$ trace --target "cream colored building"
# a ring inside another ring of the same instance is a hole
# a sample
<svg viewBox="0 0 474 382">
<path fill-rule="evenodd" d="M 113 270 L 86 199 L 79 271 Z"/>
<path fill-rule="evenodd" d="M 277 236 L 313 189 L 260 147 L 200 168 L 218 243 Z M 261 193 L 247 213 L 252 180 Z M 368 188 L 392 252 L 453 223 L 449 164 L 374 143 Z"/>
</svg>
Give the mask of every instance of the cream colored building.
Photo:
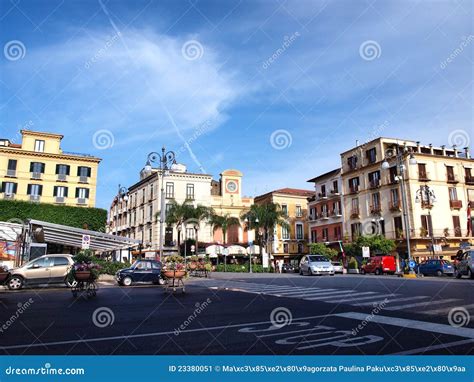
<svg viewBox="0 0 474 382">
<path fill-rule="evenodd" d="M 380 138 L 356 147 L 341 154 L 343 196 L 344 204 L 345 238 L 347 242 L 359 234 L 367 235 L 377 233 L 396 240 L 400 254 L 406 253 L 406 238 L 403 214 L 402 192 L 399 169 L 396 165 L 396 146 L 403 152 L 403 164 L 405 171 L 405 187 L 407 200 L 412 256 L 421 260 L 431 257 L 443 256 L 447 258 L 454 255 L 459 247 L 460 242 L 472 241 L 472 232 L 467 233 L 468 219 L 472 219 L 468 205 L 474 205 L 474 160 L 470 158 L 469 148 L 465 148 L 462 152 L 456 148 L 435 147 L 408 140 Z M 432 198 L 426 198 L 427 193 L 423 192 L 425 185 L 432 193 Z M 382 164 L 386 158 L 389 168 L 383 169 Z"/>
<path fill-rule="evenodd" d="M 274 203 L 279 204 L 288 217 L 289 229 L 279 226 L 275 227 L 273 238 L 273 255 L 275 259 L 281 258 L 288 262 L 292 260 L 295 262 L 300 260 L 301 256 L 308 253 L 308 212 L 307 208 L 308 204 L 308 199 L 314 195 L 314 191 L 290 188 L 283 188 L 255 197 L 254 204 Z"/>
<path fill-rule="evenodd" d="M 14 143 L 7 139 L 0 139 L 0 167 L 1 197 L 5 199 L 29 201 L 62 205 L 86 207 L 95 207 L 98 166 L 101 159 L 90 155 L 66 152 L 62 150 L 61 145 L 62 135 L 50 133 L 25 130 L 21 130 L 22 140 L 20 144 Z"/>
</svg>

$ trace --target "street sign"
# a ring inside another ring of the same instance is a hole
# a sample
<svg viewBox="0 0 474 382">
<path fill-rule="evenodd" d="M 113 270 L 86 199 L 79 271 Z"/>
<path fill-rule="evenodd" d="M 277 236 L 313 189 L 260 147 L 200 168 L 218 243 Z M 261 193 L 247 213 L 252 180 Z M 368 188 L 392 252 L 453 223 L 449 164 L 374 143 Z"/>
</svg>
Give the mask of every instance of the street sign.
<svg viewBox="0 0 474 382">
<path fill-rule="evenodd" d="M 412 270 L 416 265 L 416 264 L 414 260 L 412 260 L 409 262 L 409 266 Z"/>
<path fill-rule="evenodd" d="M 191 245 L 191 252 L 194 252 L 195 250 L 195 245 Z"/>
<path fill-rule="evenodd" d="M 90 235 L 82 235 L 82 244 L 81 248 L 84 249 L 89 249 L 90 247 Z"/>
<path fill-rule="evenodd" d="M 365 246 L 363 247 L 362 248 L 362 254 L 364 258 L 370 258 L 370 248 L 366 246 Z"/>
<path fill-rule="evenodd" d="M 262 264 L 263 268 L 268 268 L 269 266 L 269 257 L 267 253 L 265 251 L 262 255 Z"/>
<path fill-rule="evenodd" d="M 438 254 L 442 252 L 443 250 L 441 245 L 439 244 L 435 244 L 434 243 L 433 248 L 434 253 L 438 253 Z"/>
</svg>

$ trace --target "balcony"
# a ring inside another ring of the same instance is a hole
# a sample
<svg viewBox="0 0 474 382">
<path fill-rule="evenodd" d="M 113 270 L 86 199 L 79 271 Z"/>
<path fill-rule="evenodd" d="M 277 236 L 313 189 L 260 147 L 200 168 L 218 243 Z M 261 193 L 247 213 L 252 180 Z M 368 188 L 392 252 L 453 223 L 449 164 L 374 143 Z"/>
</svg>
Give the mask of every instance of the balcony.
<svg viewBox="0 0 474 382">
<path fill-rule="evenodd" d="M 453 175 L 449 175 L 448 173 L 447 178 L 447 183 L 456 184 L 459 182 L 457 178 L 457 176 Z"/>
<path fill-rule="evenodd" d="M 61 181 L 63 182 L 67 181 L 67 175 L 65 174 L 57 174 L 57 181 Z"/>
<path fill-rule="evenodd" d="M 15 198 L 15 194 L 11 193 L 4 193 L 3 199 L 4 198 L 6 200 L 14 200 Z"/>
<path fill-rule="evenodd" d="M 373 215 L 380 215 L 381 211 L 381 206 L 379 205 L 371 205 L 370 208 L 370 213 Z"/>
<path fill-rule="evenodd" d="M 369 181 L 369 188 L 372 189 L 379 188 L 381 185 L 380 179 L 373 179 Z"/>
<path fill-rule="evenodd" d="M 87 184 L 89 179 L 89 177 L 87 176 L 79 176 L 79 183 L 83 183 Z"/>
<path fill-rule="evenodd" d="M 318 193 L 318 199 L 327 199 L 327 194 L 325 193 Z"/>
<path fill-rule="evenodd" d="M 16 177 L 16 170 L 10 169 L 8 169 L 7 172 L 6 176 L 9 177 Z"/>
<path fill-rule="evenodd" d="M 40 180 L 42 179 L 42 173 L 40 172 L 32 172 L 31 175 L 31 179 Z"/>
<path fill-rule="evenodd" d="M 353 185 L 349 187 L 349 194 L 355 194 L 359 192 L 359 186 L 357 185 Z"/>
<path fill-rule="evenodd" d="M 40 195 L 29 195 L 29 200 L 33 202 L 39 202 L 40 200 Z"/>
<path fill-rule="evenodd" d="M 427 209 L 431 209 L 433 206 L 433 202 L 428 200 L 423 200 L 421 203 L 421 207 L 425 209 L 425 208 Z"/>
<path fill-rule="evenodd" d="M 342 215 L 341 211 L 338 209 L 334 209 L 332 212 L 332 216 L 335 217 L 341 217 Z"/>
<path fill-rule="evenodd" d="M 389 206 L 390 211 L 394 212 L 398 212 L 401 211 L 401 206 L 400 201 L 396 200 L 398 201 L 390 201 Z"/>
<path fill-rule="evenodd" d="M 465 183 L 468 185 L 474 185 L 474 176 L 466 176 L 465 179 Z"/>
<path fill-rule="evenodd" d="M 87 203 L 87 199 L 85 198 L 77 198 L 77 204 L 80 205 L 86 205 Z"/>
<path fill-rule="evenodd" d="M 65 197 L 61 196 L 56 196 L 55 199 L 55 203 L 61 204 L 65 203 Z"/>
<path fill-rule="evenodd" d="M 329 219 L 328 213 L 326 212 L 321 212 L 321 214 L 319 216 L 320 219 L 325 220 Z"/>
<path fill-rule="evenodd" d="M 360 213 L 359 208 L 352 208 L 351 211 L 350 217 L 353 218 L 358 218 L 360 217 Z"/>
<path fill-rule="evenodd" d="M 335 196 L 339 196 L 340 194 L 339 190 L 333 189 L 331 191 L 330 189 L 330 194 Z"/>
<path fill-rule="evenodd" d="M 396 176 L 387 176 L 385 179 L 386 184 L 391 185 L 393 185 L 398 183 L 398 178 L 397 180 Z"/>
<path fill-rule="evenodd" d="M 431 180 L 428 172 L 419 172 L 418 180 L 424 182 L 430 181 Z"/>
<path fill-rule="evenodd" d="M 450 200 L 450 208 L 455 209 L 461 209 L 462 207 L 462 201 L 460 200 Z"/>
</svg>

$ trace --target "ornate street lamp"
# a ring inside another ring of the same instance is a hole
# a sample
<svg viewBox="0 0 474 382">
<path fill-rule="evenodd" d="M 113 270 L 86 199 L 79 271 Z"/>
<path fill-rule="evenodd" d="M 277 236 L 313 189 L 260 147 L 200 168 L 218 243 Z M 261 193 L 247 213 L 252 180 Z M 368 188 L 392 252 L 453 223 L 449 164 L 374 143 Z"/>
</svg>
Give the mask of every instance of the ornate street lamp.
<svg viewBox="0 0 474 382">
<path fill-rule="evenodd" d="M 164 183 L 164 179 L 166 172 L 170 169 L 171 165 L 176 163 L 175 157 L 175 153 L 171 151 L 166 152 L 165 147 L 162 147 L 162 151 L 161 154 L 157 152 L 152 152 L 148 154 L 147 160 L 144 170 L 151 173 L 152 169 L 151 163 L 159 163 L 159 175 L 161 176 L 160 215 L 160 229 L 159 236 L 160 244 L 159 255 L 159 259 L 161 262 L 163 255 L 163 237 L 164 223 L 166 218 L 165 213 Z"/>
<path fill-rule="evenodd" d="M 429 233 L 431 240 L 431 251 L 434 258 L 435 252 L 434 246 L 435 244 L 433 230 L 431 216 L 431 209 L 436 201 L 436 197 L 433 190 L 427 185 L 422 185 L 416 192 L 415 203 L 421 203 L 421 207 L 428 209 L 428 217 L 429 215 L 428 226 Z"/>
<path fill-rule="evenodd" d="M 244 220 L 247 226 L 247 230 L 249 230 L 251 229 L 252 221 L 251 221 L 252 219 L 247 216 L 246 216 Z M 250 251 L 249 256 L 249 273 L 253 273 L 252 268 L 252 251 Z M 253 222 L 254 224 L 258 224 L 259 222 L 259 221 L 258 217 L 256 217 Z M 263 250 L 260 248 L 259 249 L 261 255 L 262 255 L 261 251 Z M 255 240 L 255 237 L 254 238 Z"/>
<path fill-rule="evenodd" d="M 388 170 L 391 166 L 389 162 L 391 159 L 395 159 L 395 164 L 397 171 L 396 180 L 400 180 L 400 186 L 402 198 L 402 209 L 405 231 L 409 264 L 412 264 L 412 259 L 410 243 L 410 232 L 411 232 L 408 214 L 408 205 L 405 184 L 405 179 L 406 167 L 404 163 L 405 157 L 409 155 L 409 165 L 416 165 L 417 161 L 411 148 L 407 148 L 406 144 L 400 145 L 397 143 L 390 149 L 386 151 L 384 160 L 381 166 L 383 170 Z M 415 274 L 413 268 L 410 266 L 410 274 Z"/>
<path fill-rule="evenodd" d="M 128 200 L 128 190 L 125 186 L 121 186 L 119 183 L 118 188 L 118 192 L 116 198 L 117 202 L 116 206 L 115 223 L 115 234 L 118 235 L 118 215 L 119 203 L 123 202 L 123 201 L 127 202 Z"/>
</svg>

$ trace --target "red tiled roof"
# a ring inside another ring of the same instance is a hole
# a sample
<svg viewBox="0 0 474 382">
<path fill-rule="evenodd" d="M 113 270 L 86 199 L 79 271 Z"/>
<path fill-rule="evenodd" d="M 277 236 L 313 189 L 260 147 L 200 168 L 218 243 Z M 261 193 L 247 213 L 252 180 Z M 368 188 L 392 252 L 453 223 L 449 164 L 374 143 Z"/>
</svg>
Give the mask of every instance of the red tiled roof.
<svg viewBox="0 0 474 382">
<path fill-rule="evenodd" d="M 278 189 L 271 192 L 269 193 L 275 193 L 293 195 L 301 196 L 306 197 L 313 195 L 315 193 L 314 190 L 308 190 L 292 188 L 281 188 L 283 189 Z"/>
</svg>

